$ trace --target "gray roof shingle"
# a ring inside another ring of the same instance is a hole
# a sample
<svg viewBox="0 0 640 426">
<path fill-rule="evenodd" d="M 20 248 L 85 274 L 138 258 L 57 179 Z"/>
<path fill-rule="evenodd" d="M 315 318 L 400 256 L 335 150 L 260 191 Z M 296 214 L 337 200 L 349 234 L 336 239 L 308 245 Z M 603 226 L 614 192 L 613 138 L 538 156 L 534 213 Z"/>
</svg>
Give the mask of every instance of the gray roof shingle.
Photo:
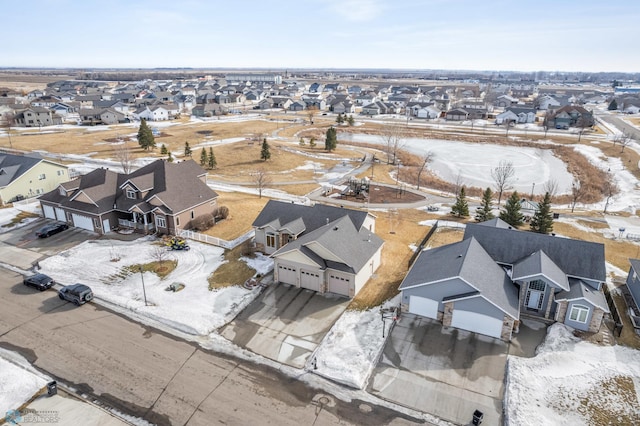
<svg viewBox="0 0 640 426">
<path fill-rule="evenodd" d="M 566 275 L 543 251 L 538 250 L 514 265 L 512 271 L 512 280 L 519 281 L 540 274 L 545 276 L 563 290 L 569 290 L 569 283 Z"/>
<path fill-rule="evenodd" d="M 590 286 L 584 283 L 582 280 L 571 278 L 569 280 L 570 287 L 569 291 L 562 291 L 555 295 L 555 300 L 558 301 L 569 300 L 584 299 L 593 305 L 602 309 L 604 312 L 609 313 L 609 308 L 603 293 L 600 291 L 594 289 Z"/>
</svg>

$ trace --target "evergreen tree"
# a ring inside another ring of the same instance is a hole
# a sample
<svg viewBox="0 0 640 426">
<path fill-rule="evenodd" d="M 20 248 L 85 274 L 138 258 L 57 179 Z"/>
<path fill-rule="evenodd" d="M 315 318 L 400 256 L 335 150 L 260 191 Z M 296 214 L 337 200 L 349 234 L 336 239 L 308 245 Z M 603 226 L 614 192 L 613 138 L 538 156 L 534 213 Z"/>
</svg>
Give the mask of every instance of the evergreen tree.
<svg viewBox="0 0 640 426">
<path fill-rule="evenodd" d="M 483 222 L 494 218 L 494 214 L 492 212 L 492 197 L 493 193 L 488 186 L 483 193 L 483 197 L 480 206 L 476 210 L 475 220 L 479 222 Z"/>
<path fill-rule="evenodd" d="M 261 149 L 261 154 L 260 156 L 261 160 L 265 161 L 269 160 L 271 156 L 270 152 L 270 148 L 267 142 L 267 141 L 266 137 L 265 139 L 264 137 Z"/>
<path fill-rule="evenodd" d="M 304 138 L 300 138 L 299 143 L 300 146 L 304 146 L 305 144 Z"/>
<path fill-rule="evenodd" d="M 145 119 L 142 119 L 138 132 L 137 137 L 138 142 L 141 147 L 146 151 L 151 148 L 155 148 L 156 145 L 155 140 L 153 133 L 151 129 L 148 125 Z"/>
<path fill-rule="evenodd" d="M 608 107 L 608 110 L 617 110 L 618 108 L 617 102 L 616 99 L 613 99 L 610 103 Z"/>
<path fill-rule="evenodd" d="M 316 145 L 315 138 L 312 137 L 309 142 L 309 146 L 312 148 L 314 148 Z"/>
<path fill-rule="evenodd" d="M 468 203 L 466 199 L 465 189 L 463 185 L 460 190 L 459 194 L 457 194 L 455 203 L 451 210 L 452 214 L 458 217 L 469 217 L 469 212 Z"/>
<path fill-rule="evenodd" d="M 216 168 L 217 164 L 216 158 L 212 147 L 209 148 L 209 153 L 207 161 L 207 165 L 209 169 L 213 169 Z"/>
<path fill-rule="evenodd" d="M 336 149 L 337 143 L 337 135 L 335 127 L 331 127 L 327 130 L 326 134 L 325 145 L 325 150 L 331 152 L 331 151 Z"/>
<path fill-rule="evenodd" d="M 163 155 L 167 155 L 168 151 L 168 150 L 165 144 L 162 144 L 161 147 L 160 154 Z"/>
<path fill-rule="evenodd" d="M 185 142 L 184 151 L 184 156 L 187 157 L 191 157 L 192 155 L 192 151 L 190 146 L 188 142 L 189 141 Z"/>
<path fill-rule="evenodd" d="M 208 158 L 207 155 L 206 149 L 203 147 L 201 151 L 200 160 L 200 166 L 204 167 L 207 163 Z"/>
<path fill-rule="evenodd" d="M 168 156 L 167 161 L 171 163 L 175 160 L 173 158 L 171 152 L 168 152 Z"/>
<path fill-rule="evenodd" d="M 347 119 L 347 122 L 349 126 L 354 126 L 355 123 L 355 119 L 354 121 L 353 115 L 349 115 Z"/>
<path fill-rule="evenodd" d="M 505 205 L 505 209 L 500 213 L 500 219 L 504 221 L 510 225 L 516 228 L 522 225 L 524 220 L 524 217 L 520 211 L 521 207 L 518 191 L 514 191 L 507 201 Z"/>
<path fill-rule="evenodd" d="M 344 118 L 340 112 L 339 115 L 338 115 L 336 120 L 337 124 L 343 124 L 344 122 Z"/>
<path fill-rule="evenodd" d="M 538 209 L 533 216 L 530 226 L 531 231 L 544 234 L 547 234 L 553 231 L 553 218 L 551 210 L 551 203 L 550 196 L 549 192 L 546 192 L 543 201 L 539 205 Z"/>
</svg>

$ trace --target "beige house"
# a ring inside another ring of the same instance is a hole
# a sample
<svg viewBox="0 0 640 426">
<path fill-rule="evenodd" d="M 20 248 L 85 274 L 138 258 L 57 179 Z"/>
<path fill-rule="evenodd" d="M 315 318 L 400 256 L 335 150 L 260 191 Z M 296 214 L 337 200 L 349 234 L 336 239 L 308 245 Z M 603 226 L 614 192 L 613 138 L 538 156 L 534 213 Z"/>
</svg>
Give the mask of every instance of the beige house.
<svg viewBox="0 0 640 426">
<path fill-rule="evenodd" d="M 213 213 L 216 207 L 218 194 L 206 185 L 206 172 L 192 160 L 176 163 L 170 163 L 163 160 L 157 160 L 129 174 L 121 174 L 105 169 L 97 169 L 79 178 L 62 184 L 56 189 L 40 197 L 43 215 L 48 218 L 66 222 L 73 226 L 102 234 L 110 232 L 116 227 L 133 229 L 145 233 L 176 234 L 179 229 L 190 229 L 192 220 L 204 214 Z"/>
<path fill-rule="evenodd" d="M 67 167 L 44 159 L 38 156 L 24 155 L 0 154 L 0 200 L 2 205 L 23 199 L 38 196 L 54 189 L 60 184 L 69 180 Z"/>
</svg>

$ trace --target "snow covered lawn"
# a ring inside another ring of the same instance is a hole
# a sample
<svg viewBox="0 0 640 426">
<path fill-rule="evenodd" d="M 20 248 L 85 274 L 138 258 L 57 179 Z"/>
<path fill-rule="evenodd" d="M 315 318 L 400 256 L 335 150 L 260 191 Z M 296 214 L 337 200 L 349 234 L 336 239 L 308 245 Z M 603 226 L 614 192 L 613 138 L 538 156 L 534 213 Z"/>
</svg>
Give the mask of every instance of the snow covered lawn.
<svg viewBox="0 0 640 426">
<path fill-rule="evenodd" d="M 80 282 L 89 285 L 97 298 L 121 307 L 140 316 L 146 317 L 194 336 L 208 334 L 230 321 L 259 294 L 259 289 L 247 290 L 242 285 L 209 291 L 207 278 L 223 263 L 224 249 L 192 241 L 190 251 L 168 251 L 165 258 L 177 260 L 177 268 L 163 280 L 151 271 L 143 274 L 147 300 L 149 306 L 145 306 L 141 273 L 127 271 L 126 267 L 156 261 L 155 253 L 158 248 L 165 250 L 154 237 L 145 237 L 134 241 L 100 240 L 87 241 L 75 247 L 40 262 L 41 271 L 64 285 Z M 252 266 L 263 274 L 273 262 L 269 258 L 259 257 L 250 261 Z M 182 283 L 186 287 L 179 292 L 166 291 L 167 287 L 174 282 Z"/>
<path fill-rule="evenodd" d="M 620 346 L 604 347 L 582 341 L 574 336 L 570 328 L 559 323 L 549 327 L 545 341 L 540 345 L 534 358 L 509 357 L 506 396 L 507 424 L 518 425 L 577 425 L 600 424 L 640 424 L 640 351 Z"/>
<path fill-rule="evenodd" d="M 47 384 L 50 379 L 37 371 L 21 356 L 13 352 L 0 348 L 0 417 L 4 417 L 8 410 L 16 410 L 23 404 L 28 401 Z"/>
</svg>

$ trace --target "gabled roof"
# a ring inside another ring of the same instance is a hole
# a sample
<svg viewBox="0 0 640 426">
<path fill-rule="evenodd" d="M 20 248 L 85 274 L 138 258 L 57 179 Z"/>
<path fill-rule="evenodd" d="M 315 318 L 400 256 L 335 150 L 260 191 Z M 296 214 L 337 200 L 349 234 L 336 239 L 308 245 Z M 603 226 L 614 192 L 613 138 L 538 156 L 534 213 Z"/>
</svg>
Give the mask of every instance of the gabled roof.
<svg viewBox="0 0 640 426">
<path fill-rule="evenodd" d="M 286 244 L 271 256 L 275 257 L 298 249 L 316 262 L 323 270 L 327 267 L 353 273 L 358 273 L 381 247 L 384 242 L 380 237 L 363 228 L 357 229 L 348 216 L 343 216 L 311 232 L 305 234 L 297 239 Z M 319 245 L 337 259 L 325 259 L 314 245 Z"/>
<path fill-rule="evenodd" d="M 606 281 L 606 274 L 604 250 L 603 244 L 553 236 L 537 233 L 471 223 L 466 225 L 464 238 L 475 237 L 493 259 L 498 263 L 512 265 L 536 251 L 541 250 L 569 277 L 584 278 L 602 282 Z"/>
<path fill-rule="evenodd" d="M 31 169 L 44 160 L 40 157 L 36 155 L 31 156 L 25 155 L 26 156 L 7 154 L 0 154 L 0 188 L 3 188 L 7 186 Z"/>
<path fill-rule="evenodd" d="M 421 252 L 408 273 L 400 285 L 400 290 L 425 285 L 458 277 L 477 290 L 482 297 L 507 314 L 517 319 L 519 315 L 518 290 L 512 283 L 506 272 L 488 254 L 475 238 L 471 237 L 459 242 Z"/>
<path fill-rule="evenodd" d="M 567 291 L 563 291 L 555 295 L 555 301 L 569 301 L 583 299 L 595 306 L 601 308 L 606 313 L 610 313 L 606 300 L 602 291 L 597 290 L 578 279 L 569 278 L 570 289 Z"/>
<path fill-rule="evenodd" d="M 560 288 L 564 290 L 569 290 L 569 283 L 565 274 L 542 250 L 538 250 L 517 263 L 513 265 L 512 274 L 512 280 L 522 280 L 539 275 L 543 275 L 554 283 Z"/>
</svg>

